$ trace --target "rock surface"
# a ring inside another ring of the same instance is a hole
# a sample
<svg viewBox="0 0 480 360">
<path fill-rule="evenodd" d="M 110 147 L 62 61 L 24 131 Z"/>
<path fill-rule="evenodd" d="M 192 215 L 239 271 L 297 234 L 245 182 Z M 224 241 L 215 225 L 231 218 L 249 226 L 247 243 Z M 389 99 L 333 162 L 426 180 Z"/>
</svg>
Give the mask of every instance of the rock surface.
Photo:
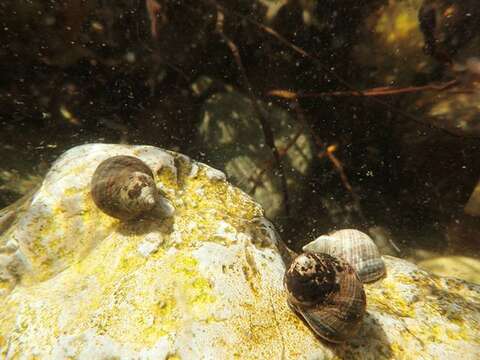
<svg viewBox="0 0 480 360">
<path fill-rule="evenodd" d="M 0 357 L 8 359 L 261 359 L 383 359 L 453 358 L 460 355 L 464 359 L 480 358 L 480 287 L 459 280 L 431 275 L 408 262 L 386 256 L 387 277 L 366 287 L 368 313 L 357 336 L 344 344 L 334 346 L 321 341 L 288 309 L 282 282 L 285 268 L 276 244 L 278 239 L 274 229 L 264 217 L 262 208 L 245 194 L 228 183 L 222 173 L 184 156 L 152 147 L 94 144 L 77 147 L 67 152 L 55 163 L 38 191 L 16 208 L 14 217 L 0 235 Z M 121 154 L 138 156 L 154 170 L 156 183 L 175 210 L 172 217 L 122 223 L 101 213 L 92 203 L 88 185 L 95 167 L 105 158 Z"/>
<path fill-rule="evenodd" d="M 455 256 L 441 256 L 421 261 L 417 265 L 421 268 L 440 276 L 453 276 L 473 283 L 480 284 L 480 260 L 475 258 L 464 256 Z"/>
</svg>

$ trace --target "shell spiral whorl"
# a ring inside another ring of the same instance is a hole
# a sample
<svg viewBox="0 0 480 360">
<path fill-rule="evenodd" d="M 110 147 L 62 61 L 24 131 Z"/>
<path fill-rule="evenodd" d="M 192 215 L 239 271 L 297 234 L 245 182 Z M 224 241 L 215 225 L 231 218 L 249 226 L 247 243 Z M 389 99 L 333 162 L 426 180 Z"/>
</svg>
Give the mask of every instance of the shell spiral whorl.
<svg viewBox="0 0 480 360">
<path fill-rule="evenodd" d="M 358 230 L 352 229 L 342 229 L 329 234 L 321 236 L 303 247 L 303 251 L 308 252 L 313 252 L 326 253 L 346 260 L 356 271 L 361 281 L 365 283 L 375 281 L 385 275 L 386 271 L 385 265 L 376 245 L 372 239 L 366 234 Z"/>
<path fill-rule="evenodd" d="M 150 210 L 155 206 L 157 197 L 157 191 L 152 171 L 144 162 L 137 158 L 131 156 L 121 155 L 108 158 L 101 163 L 96 169 L 93 175 L 91 183 L 91 191 L 92 197 L 96 205 L 104 212 L 113 217 L 123 220 L 128 220 L 133 219 Z"/>
<path fill-rule="evenodd" d="M 343 342 L 355 333 L 360 325 L 366 310 L 366 298 L 362 283 L 359 279 L 354 269 L 345 261 L 327 254 L 317 253 L 303 253 L 296 257 L 285 274 L 284 283 L 287 293 L 288 303 L 297 313 L 301 315 L 314 331 L 325 340 L 332 342 Z"/>
<path fill-rule="evenodd" d="M 336 280 L 335 270 L 333 267 L 334 261 L 328 261 L 320 258 L 321 254 L 302 254 L 295 259 L 288 271 L 288 275 L 285 278 L 285 286 L 290 294 L 296 294 L 289 299 L 294 304 L 307 304 L 314 305 L 324 300 L 325 296 L 331 293 L 336 287 L 335 278 Z"/>
</svg>

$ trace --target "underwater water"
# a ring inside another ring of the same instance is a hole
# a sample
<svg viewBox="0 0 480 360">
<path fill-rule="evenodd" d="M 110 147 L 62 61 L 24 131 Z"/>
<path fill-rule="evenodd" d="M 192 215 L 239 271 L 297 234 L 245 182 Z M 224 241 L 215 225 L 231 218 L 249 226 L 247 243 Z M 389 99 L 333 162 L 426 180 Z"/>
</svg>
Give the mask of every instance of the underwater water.
<svg viewBox="0 0 480 360">
<path fill-rule="evenodd" d="M 164 7 L 153 1 L 73 1 L 62 4 L 38 1 L 2 3 L 0 112 L 1 130 L 0 206 L 7 206 L 38 184 L 54 159 L 72 146 L 93 142 L 152 145 L 181 152 L 225 171 L 230 180 L 261 203 L 293 249 L 324 233 L 343 228 L 359 228 L 378 238 L 386 253 L 419 261 L 444 256 L 480 257 L 479 136 L 479 11 L 472 1 L 365 1 L 323 2 L 271 1 L 223 2 L 216 7 L 208 2 L 167 2 Z"/>
<path fill-rule="evenodd" d="M 306 358 L 302 349 L 315 347 L 310 358 L 381 359 L 451 358 L 458 349 L 465 349 L 464 359 L 480 357 L 480 133 L 480 8 L 477 0 L 242 0 L 132 0 L 0 1 L 0 310 L 0 354 L 0 358 L 117 358 L 220 359 L 226 339 L 211 348 L 201 342 L 211 334 L 202 326 L 222 324 L 215 331 L 224 335 L 223 322 L 236 331 L 227 353 L 235 358 Z M 324 322 L 326 309 L 303 304 L 315 294 L 309 281 L 322 284 L 326 303 L 344 309 L 347 326 Z M 234 257 L 228 247 L 239 242 L 247 249 L 237 270 L 235 263 L 208 270 Z M 301 272 L 310 266 L 327 270 L 313 281 Z M 134 175 L 112 172 L 124 166 L 136 170 Z M 228 298 L 232 309 L 211 308 Z M 235 301 L 251 291 L 252 299 L 238 305 Z M 353 254 L 334 248 L 340 244 L 354 248 Z M 355 299 L 345 305 L 343 290 Z M 214 243 L 201 248 L 201 236 Z M 112 161 L 96 167 L 106 155 Z M 241 320 L 231 326 L 229 314 Z M 336 290 L 341 299 L 328 297 Z M 163 165 L 152 167 L 154 157 Z M 355 228 L 358 232 L 336 232 Z"/>
</svg>

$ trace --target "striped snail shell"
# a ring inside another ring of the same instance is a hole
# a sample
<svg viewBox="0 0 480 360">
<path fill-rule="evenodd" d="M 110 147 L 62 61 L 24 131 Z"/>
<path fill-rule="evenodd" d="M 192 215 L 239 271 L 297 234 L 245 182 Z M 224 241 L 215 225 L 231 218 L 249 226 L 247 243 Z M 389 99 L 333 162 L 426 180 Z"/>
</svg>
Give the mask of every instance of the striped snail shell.
<svg viewBox="0 0 480 360">
<path fill-rule="evenodd" d="M 386 271 L 385 265 L 376 245 L 372 239 L 366 234 L 360 231 L 353 229 L 344 229 L 332 233 L 328 235 L 321 236 L 303 247 L 303 251 L 308 252 L 313 252 L 326 253 L 336 257 L 339 257 L 347 261 L 356 271 L 361 281 L 365 283 L 374 281 L 385 275 Z"/>
<path fill-rule="evenodd" d="M 314 332 L 322 338 L 330 342 L 343 342 L 353 335 L 358 330 L 366 310 L 366 298 L 362 283 L 359 279 L 354 269 L 345 261 L 327 254 L 317 253 L 304 253 L 299 255 L 293 260 L 284 276 L 284 284 L 287 291 L 287 300 L 291 308 L 304 318 Z"/>
<path fill-rule="evenodd" d="M 136 218 L 155 207 L 157 196 L 157 191 L 152 171 L 145 163 L 136 157 L 121 155 L 108 158 L 99 164 L 94 173 L 91 182 L 91 194 L 95 203 L 102 211 L 111 216 L 123 220 L 128 220 Z"/>
</svg>

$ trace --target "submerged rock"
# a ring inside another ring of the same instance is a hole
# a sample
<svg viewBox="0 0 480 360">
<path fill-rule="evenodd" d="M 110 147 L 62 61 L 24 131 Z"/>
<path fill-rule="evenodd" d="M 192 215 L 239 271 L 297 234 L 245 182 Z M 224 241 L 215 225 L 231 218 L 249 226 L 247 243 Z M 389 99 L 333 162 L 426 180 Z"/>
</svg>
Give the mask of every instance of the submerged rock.
<svg viewBox="0 0 480 360">
<path fill-rule="evenodd" d="M 423 52 L 424 40 L 418 21 L 418 13 L 424 0 L 398 0 L 396 1 L 387 1 L 377 10 L 372 12 L 366 17 L 360 30 L 362 34 L 362 41 L 355 45 L 353 49 L 355 57 L 364 67 L 365 75 L 371 82 L 374 78 L 379 84 L 409 86 L 413 83 L 418 73 L 429 71 L 432 66 L 432 58 Z M 409 61 L 405 61 L 408 57 Z"/>
<path fill-rule="evenodd" d="M 234 184 L 252 195 L 264 208 L 269 218 L 274 218 L 282 214 L 284 210 L 284 196 L 279 172 L 273 161 L 271 150 L 265 141 L 265 135 L 253 104 L 247 97 L 236 91 L 213 94 L 203 106 L 203 115 L 199 128 L 199 147 L 213 165 L 224 170 Z M 292 214 L 300 211 L 305 205 L 296 200 L 301 199 L 306 189 L 306 181 L 311 170 L 311 161 L 314 156 L 312 143 L 308 133 L 297 120 L 286 111 L 274 105 L 258 102 L 272 129 L 275 144 L 277 148 L 283 155 L 281 159 L 290 197 L 289 202 Z"/>
<path fill-rule="evenodd" d="M 435 274 L 443 276 L 453 276 L 473 283 L 480 284 L 480 260 L 471 257 L 463 256 L 442 256 L 425 260 L 418 263 L 418 266 Z"/>
<path fill-rule="evenodd" d="M 8 359 L 48 358 L 53 359 L 176 359 L 254 359 L 315 359 L 448 358 L 461 355 L 463 359 L 477 359 L 480 355 L 480 287 L 459 280 L 431 275 L 408 262 L 386 256 L 387 276 L 379 281 L 365 286 L 367 297 L 367 314 L 357 335 L 345 343 L 335 346 L 322 341 L 289 309 L 282 283 L 285 267 L 277 245 L 279 240 L 272 226 L 264 217 L 262 208 L 243 192 L 229 184 L 219 172 L 179 154 L 152 147 L 94 144 L 77 147 L 67 152 L 55 163 L 38 191 L 20 206 L 17 214 L 0 236 L 0 357 Z M 119 154 L 137 156 L 153 170 L 156 184 L 175 210 L 170 216 L 123 222 L 108 216 L 95 207 L 89 192 L 90 179 L 96 167 L 102 160 Z"/>
<path fill-rule="evenodd" d="M 464 212 L 469 215 L 479 217 L 480 215 L 480 180 L 476 185 L 466 205 L 465 204 Z"/>
<path fill-rule="evenodd" d="M 419 85 L 433 85 L 434 91 L 421 91 L 401 97 L 397 95 L 401 102 L 399 107 L 426 123 L 454 134 L 467 137 L 480 137 L 479 105 L 480 95 L 478 80 L 478 56 L 480 49 L 480 36 L 472 36 L 478 34 L 478 6 L 475 1 L 411 0 L 386 1 L 377 11 L 373 11 L 365 20 L 360 30 L 362 34 L 361 41 L 353 47 L 354 56 L 363 67 L 362 72 L 367 89 L 376 87 L 380 84 L 397 88 L 409 87 Z M 436 8 L 438 19 L 433 18 L 426 22 L 433 26 L 434 39 L 423 33 L 420 21 L 422 4 L 428 8 Z M 426 50 L 432 43 L 444 49 L 439 52 L 449 53 L 448 59 L 454 63 L 453 70 L 443 64 L 446 59 L 440 61 Z M 458 80 L 455 86 L 447 86 L 452 79 Z M 435 75 L 443 67 L 442 76 Z"/>
</svg>

